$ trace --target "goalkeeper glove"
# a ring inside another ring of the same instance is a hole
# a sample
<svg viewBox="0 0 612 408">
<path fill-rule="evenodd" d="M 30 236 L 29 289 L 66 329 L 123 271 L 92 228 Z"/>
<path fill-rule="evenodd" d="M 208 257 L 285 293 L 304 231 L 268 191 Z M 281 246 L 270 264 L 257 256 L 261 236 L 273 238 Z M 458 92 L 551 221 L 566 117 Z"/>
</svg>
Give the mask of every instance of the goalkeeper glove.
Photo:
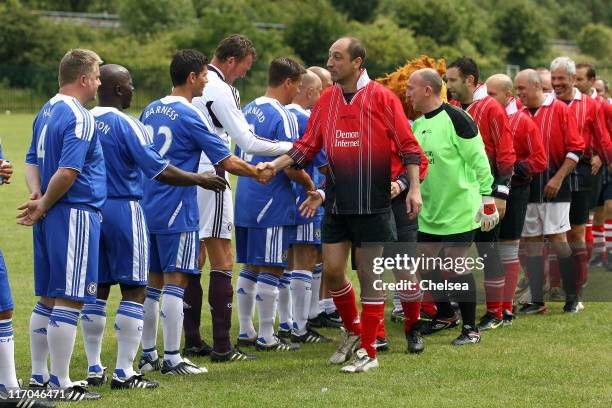
<svg viewBox="0 0 612 408">
<path fill-rule="evenodd" d="M 496 207 L 494 198 L 490 196 L 482 196 L 482 204 L 477 213 L 475 217 L 475 222 L 480 223 L 482 231 L 486 232 L 491 230 L 498 224 L 499 220 L 499 214 Z"/>
</svg>

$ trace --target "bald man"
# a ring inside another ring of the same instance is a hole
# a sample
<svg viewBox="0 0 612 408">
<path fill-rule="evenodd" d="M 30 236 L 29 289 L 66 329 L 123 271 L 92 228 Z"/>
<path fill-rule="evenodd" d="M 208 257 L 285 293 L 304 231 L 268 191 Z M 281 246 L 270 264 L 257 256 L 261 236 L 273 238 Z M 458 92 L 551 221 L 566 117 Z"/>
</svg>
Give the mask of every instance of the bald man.
<svg viewBox="0 0 612 408">
<path fill-rule="evenodd" d="M 530 187 L 530 196 L 522 236 L 528 245 L 526 264 L 533 303 L 521 309 L 522 314 L 540 314 L 546 311 L 543 295 L 544 273 L 543 243 L 546 236 L 557 256 L 566 296 L 564 311 L 574 314 L 577 310 L 576 281 L 576 270 L 572 257 L 572 252 L 567 241 L 566 232 L 570 230 L 570 222 L 569 218 L 571 195 L 569 175 L 576 166 L 584 149 L 584 142 L 578 133 L 575 116 L 571 112 L 566 104 L 555 98 L 553 94 L 543 92 L 540 75 L 532 68 L 519 72 L 515 78 L 516 93 L 523 105 L 523 111 L 531 117 L 539 128 L 543 139 L 543 143 L 547 148 L 547 169 L 532 179 Z"/>
<path fill-rule="evenodd" d="M 540 67 L 542 68 L 537 68 L 536 71 L 539 76 L 543 93 L 550 93 L 553 91 L 552 84 L 551 75 L 550 71 L 546 68 Z"/>
<path fill-rule="evenodd" d="M 309 68 L 308 67 L 308 71 L 312 72 L 317 75 L 320 79 L 322 84 L 322 91 L 323 91 L 332 85 L 333 85 L 333 81 L 331 75 L 331 73 L 326 69 L 321 67 L 315 66 L 314 66 Z"/>
<path fill-rule="evenodd" d="M 413 131 L 429 161 L 427 176 L 420 186 L 425 204 L 419 216 L 417 255 L 435 259 L 443 249 L 446 258 L 458 259 L 466 257 L 477 230 L 492 231 L 500 220 L 492 193 L 493 177 L 483 142 L 476 124 L 465 111 L 442 101 L 441 97 L 442 81 L 437 72 L 431 69 L 422 69 L 414 72 L 409 78 L 407 96 L 416 110 L 424 114 L 413 122 Z M 476 322 L 476 284 L 471 271 L 447 270 L 451 275 L 446 279 L 440 270 L 423 267 L 420 271 L 422 280 L 421 289 L 425 282 L 454 286 L 458 289 L 452 293 L 458 302 L 461 311 L 462 325 L 461 334 L 451 343 L 456 346 L 478 343 L 481 336 Z M 421 328 L 424 334 L 458 326 L 459 318 L 451 307 L 445 307 L 449 295 L 440 291 L 432 291 L 438 307 L 438 316 Z M 419 303 L 417 297 L 412 303 Z"/>
<path fill-rule="evenodd" d="M 503 299 L 499 302 L 495 302 L 490 309 L 494 314 L 489 320 L 478 325 L 481 331 L 491 329 L 501 326 L 511 326 L 513 321 L 512 303 L 518 280 L 520 269 L 518 254 L 520 238 L 523 227 L 530 191 L 529 185 L 534 175 L 546 170 L 546 154 L 539 129 L 530 117 L 523 111 L 518 108 L 517 103 L 513 96 L 513 82 L 509 76 L 502 74 L 495 74 L 487 79 L 486 84 L 488 94 L 499 102 L 506 110 L 513 139 L 516 160 L 505 217 L 501 220 L 500 235 L 500 255 L 504 266 L 505 278 Z"/>
<path fill-rule="evenodd" d="M 303 343 L 326 343 L 330 341 L 313 329 L 309 322 L 309 317 L 319 318 L 319 296 L 322 268 L 322 264 L 318 262 L 321 243 L 321 223 L 324 209 L 320 208 L 313 216 L 304 217 L 296 210 L 296 235 L 291 238 L 288 256 L 288 268 L 280 279 L 278 304 L 279 318 L 278 336 L 282 338 L 291 338 L 292 342 Z M 320 96 L 322 86 L 320 78 L 308 69 L 303 76 L 299 92 L 294 98 L 291 104 L 286 105 L 287 109 L 296 116 L 298 123 L 298 134 L 301 139 L 305 131 L 311 109 Z M 323 185 L 324 175 L 317 169 L 327 165 L 324 152 L 320 152 L 315 158 L 305 169 L 317 187 Z M 298 205 L 307 198 L 307 194 L 303 187 L 296 183 L 292 182 Z"/>
<path fill-rule="evenodd" d="M 116 366 L 111 383 L 112 389 L 156 388 L 159 383 L 146 379 L 133 369 L 133 362 L 139 347 L 142 333 L 144 300 L 149 268 L 148 233 L 143 212 L 139 203 L 143 194 L 143 176 L 168 184 L 185 186 L 194 185 L 221 192 L 226 186 L 226 180 L 213 174 L 197 174 L 185 172 L 171 165 L 154 150 L 152 137 L 142 123 L 122 111 L 130 107 L 134 89 L 129 71 L 124 67 L 110 63 L 100 68 L 99 106 L 92 110 L 95 120 L 95 130 L 101 142 L 106 167 L 108 198 L 102 212 L 103 221 L 100 236 L 100 257 L 97 299 L 95 303 L 85 303 L 81 317 L 84 342 L 89 367 L 87 381 L 90 386 L 98 386 L 107 381 L 105 369 L 100 359 L 102 340 L 106 319 L 106 305 L 111 285 L 119 283 L 123 298 L 116 313 L 115 328 L 118 345 Z"/>
</svg>

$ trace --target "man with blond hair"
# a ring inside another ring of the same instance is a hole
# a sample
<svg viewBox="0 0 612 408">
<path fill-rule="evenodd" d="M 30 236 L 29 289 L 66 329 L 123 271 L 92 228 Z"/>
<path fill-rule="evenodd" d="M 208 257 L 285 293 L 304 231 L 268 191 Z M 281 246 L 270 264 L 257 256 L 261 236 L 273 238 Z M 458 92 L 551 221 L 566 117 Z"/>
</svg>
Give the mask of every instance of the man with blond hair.
<svg viewBox="0 0 612 408">
<path fill-rule="evenodd" d="M 95 302 L 97 290 L 99 241 L 101 220 L 100 211 L 106 199 L 106 174 L 100 142 L 94 131 L 94 117 L 83 105 L 95 99 L 100 80 L 99 65 L 102 61 L 94 51 L 75 49 L 67 52 L 61 60 L 59 70 L 59 92 L 44 105 L 34 122 L 31 145 L 26 157 L 26 182 L 31 194 L 30 200 L 20 207 L 19 224 L 33 226 L 35 292 L 40 298 L 33 311 L 30 322 L 30 345 L 32 364 L 30 386 L 66 388 L 65 398 L 69 400 L 98 399 L 100 394 L 90 392 L 70 380 L 69 373 L 70 362 L 76 337 L 79 313 L 85 301 Z M 50 370 L 46 367 L 49 353 L 51 363 Z"/>
</svg>

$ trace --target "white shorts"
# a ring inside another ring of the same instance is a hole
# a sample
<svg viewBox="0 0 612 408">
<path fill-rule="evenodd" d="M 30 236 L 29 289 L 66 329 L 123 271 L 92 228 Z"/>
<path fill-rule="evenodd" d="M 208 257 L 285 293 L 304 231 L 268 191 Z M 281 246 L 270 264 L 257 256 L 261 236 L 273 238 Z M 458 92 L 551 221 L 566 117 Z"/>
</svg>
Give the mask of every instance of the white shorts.
<svg viewBox="0 0 612 408">
<path fill-rule="evenodd" d="M 569 220 L 570 202 L 562 202 L 560 203 L 529 203 L 527 207 L 525 219 L 522 232 L 522 237 L 533 237 L 558 234 L 563 233 L 571 229 Z"/>
<path fill-rule="evenodd" d="M 215 238 L 232 239 L 234 211 L 232 192 L 229 188 L 222 192 L 215 192 L 197 187 L 197 197 L 199 213 L 199 224 L 200 228 L 199 235 L 200 240 L 206 238 Z"/>
</svg>

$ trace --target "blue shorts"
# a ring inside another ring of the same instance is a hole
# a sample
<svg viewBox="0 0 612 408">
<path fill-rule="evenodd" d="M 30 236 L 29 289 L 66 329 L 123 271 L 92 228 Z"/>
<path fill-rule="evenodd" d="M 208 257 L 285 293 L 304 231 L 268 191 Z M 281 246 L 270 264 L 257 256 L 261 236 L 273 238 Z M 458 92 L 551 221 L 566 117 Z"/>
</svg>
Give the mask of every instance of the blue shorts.
<svg viewBox="0 0 612 408">
<path fill-rule="evenodd" d="M 277 226 L 264 228 L 238 227 L 235 228 L 236 242 L 237 262 L 239 263 L 262 266 L 288 267 L 288 251 L 290 243 L 295 239 L 296 226 Z"/>
<path fill-rule="evenodd" d="M 7 270 L 2 251 L 0 251 L 0 312 L 12 310 L 14 306 L 9 284 Z"/>
<path fill-rule="evenodd" d="M 316 215 L 310 223 L 296 225 L 295 239 L 292 240 L 291 244 L 300 244 L 317 245 L 321 245 L 321 226 L 323 215 Z"/>
<path fill-rule="evenodd" d="M 83 302 L 95 301 L 97 292 L 99 247 L 101 216 L 99 212 L 72 207 L 64 204 L 56 204 L 48 212 L 45 218 L 35 224 L 33 229 L 34 245 L 34 256 L 35 292 L 36 296 L 58 297 Z"/>
<path fill-rule="evenodd" d="M 199 252 L 199 242 L 198 231 L 187 232 L 164 234 L 150 234 L 150 270 L 153 272 L 181 272 L 187 274 L 200 274 L 197 263 Z"/>
<path fill-rule="evenodd" d="M 137 201 L 108 199 L 102 212 L 103 220 L 101 228 L 100 245 L 100 257 L 98 279 L 98 284 L 111 284 L 116 283 L 143 286 L 147 284 L 149 265 L 149 236 L 143 212 Z"/>
</svg>

